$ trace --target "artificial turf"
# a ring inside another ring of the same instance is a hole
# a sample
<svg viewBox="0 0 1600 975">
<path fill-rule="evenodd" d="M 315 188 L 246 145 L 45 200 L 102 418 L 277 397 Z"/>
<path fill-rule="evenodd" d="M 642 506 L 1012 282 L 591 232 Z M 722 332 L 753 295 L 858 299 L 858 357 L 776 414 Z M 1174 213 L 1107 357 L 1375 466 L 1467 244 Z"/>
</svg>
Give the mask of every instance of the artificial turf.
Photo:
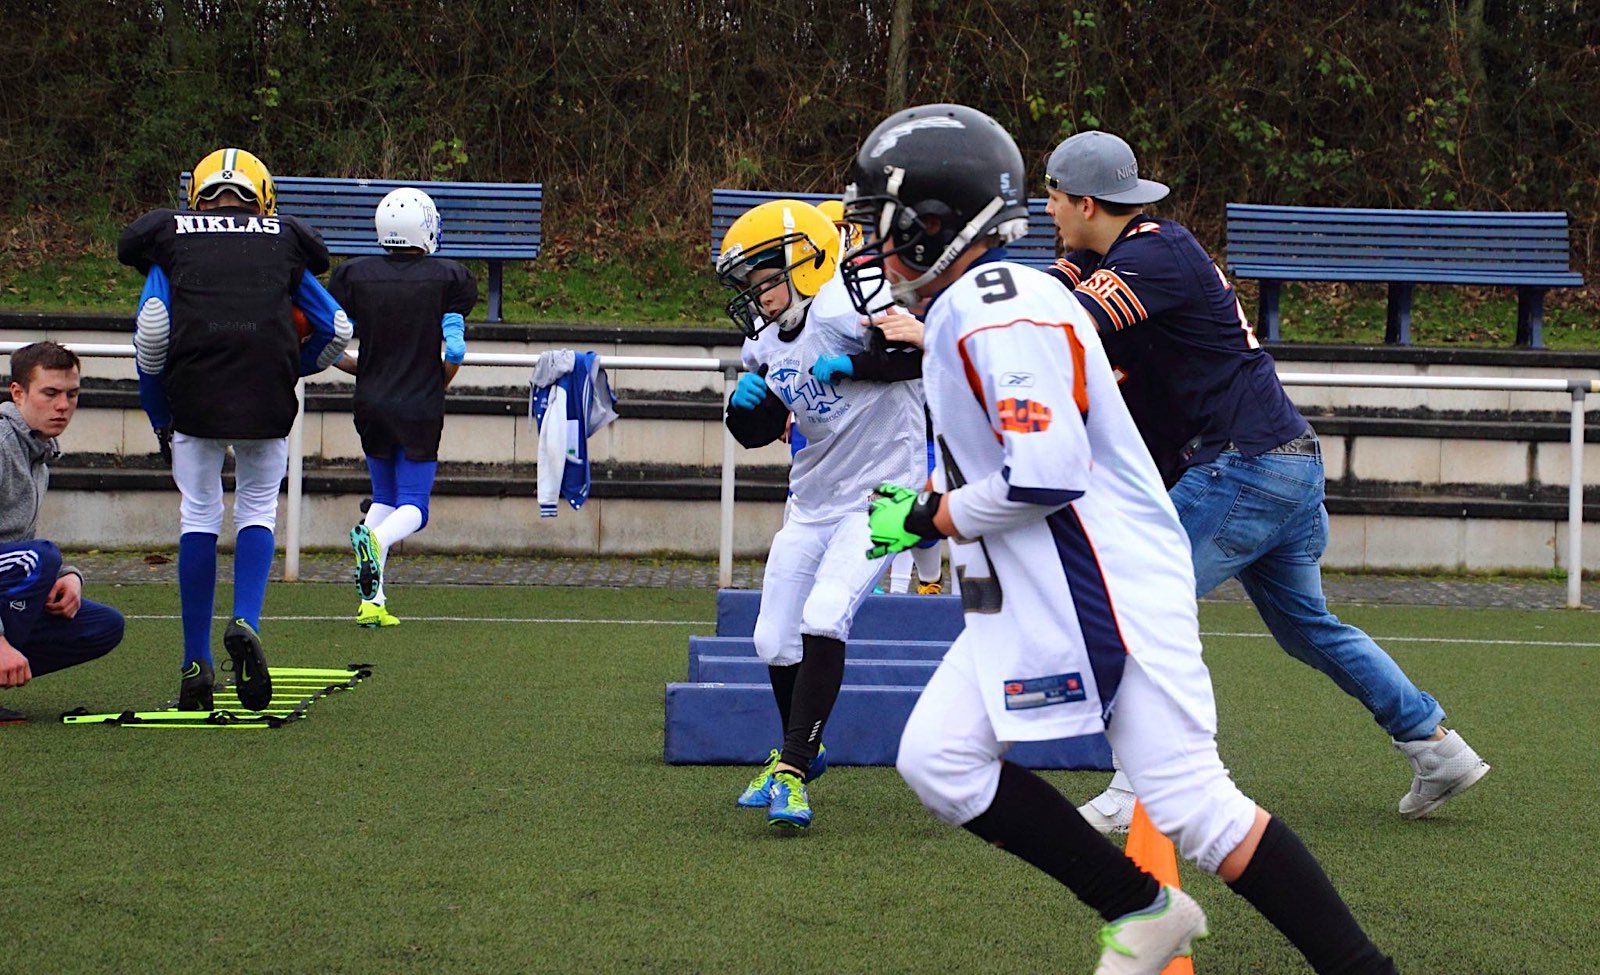
<svg viewBox="0 0 1600 975">
<path fill-rule="evenodd" d="M 275 585 L 262 631 L 274 664 L 317 666 L 372 662 L 373 679 L 317 705 L 308 719 L 274 731 L 149 730 L 60 726 L 53 715 L 80 705 L 99 711 L 157 704 L 176 693 L 178 621 L 173 585 L 131 585 L 91 591 L 131 615 L 125 644 L 105 659 L 0 695 L 0 703 L 33 715 L 29 725 L 0 727 L 0 971 L 125 972 L 234 969 L 315 972 L 1089 972 L 1097 918 L 1032 869 L 927 815 L 891 768 L 834 768 L 812 789 L 817 822 L 805 835 L 770 836 L 760 816 L 732 805 L 751 769 L 661 764 L 663 684 L 683 677 L 687 635 L 711 632 L 712 592 L 421 586 L 391 595 L 401 628 L 357 630 L 348 586 Z M 1202 624 L 1217 691 L 1223 753 L 1244 789 L 1300 831 L 1371 932 L 1408 973 L 1511 975 L 1600 971 L 1593 868 L 1600 850 L 1592 824 L 1600 636 L 1591 613 L 1353 607 L 1345 615 L 1391 641 L 1387 647 L 1496 769 L 1479 787 L 1425 822 L 1404 822 L 1394 810 L 1410 769 L 1356 703 L 1275 648 L 1248 606 L 1203 604 Z M 1207 908 L 1214 934 L 1195 955 L 1200 975 L 1308 971 L 1279 936 L 1216 880 L 1186 867 L 1183 880 Z M 1049 773 L 1076 802 L 1099 790 L 1103 773 Z"/>
</svg>

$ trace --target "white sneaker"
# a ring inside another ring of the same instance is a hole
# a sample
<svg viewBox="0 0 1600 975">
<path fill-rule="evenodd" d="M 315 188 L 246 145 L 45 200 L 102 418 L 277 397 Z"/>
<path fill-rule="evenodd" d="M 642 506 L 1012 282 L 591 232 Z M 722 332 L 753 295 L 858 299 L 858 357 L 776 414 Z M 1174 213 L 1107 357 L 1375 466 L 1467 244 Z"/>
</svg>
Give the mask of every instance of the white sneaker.
<svg viewBox="0 0 1600 975">
<path fill-rule="evenodd" d="M 1163 886 L 1155 902 L 1147 908 L 1124 915 L 1102 926 L 1098 936 L 1103 950 L 1094 975 L 1158 975 L 1173 958 L 1191 956 L 1193 942 L 1208 937 L 1206 918 L 1199 904 L 1182 891 L 1171 886 Z"/>
<path fill-rule="evenodd" d="M 1399 802 L 1399 813 L 1409 819 L 1417 819 L 1428 815 L 1445 802 L 1470 788 L 1489 772 L 1491 767 L 1454 731 L 1450 731 L 1438 741 L 1393 742 L 1411 763 L 1415 774 L 1410 790 Z"/>
<path fill-rule="evenodd" d="M 1077 809 L 1089 824 L 1102 834 L 1107 835 L 1126 833 L 1131 824 L 1136 797 L 1133 792 L 1113 786 Z"/>
</svg>

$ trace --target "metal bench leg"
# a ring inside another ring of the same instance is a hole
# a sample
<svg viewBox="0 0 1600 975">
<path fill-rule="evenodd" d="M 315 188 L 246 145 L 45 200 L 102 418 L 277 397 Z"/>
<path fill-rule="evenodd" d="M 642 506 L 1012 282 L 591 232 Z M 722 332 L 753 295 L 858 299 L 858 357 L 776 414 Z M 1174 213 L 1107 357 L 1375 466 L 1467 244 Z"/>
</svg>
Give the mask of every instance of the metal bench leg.
<svg viewBox="0 0 1600 975">
<path fill-rule="evenodd" d="M 1414 290 L 1414 284 L 1389 284 L 1385 343 L 1390 344 L 1407 345 L 1411 344 L 1412 301 Z"/>
<path fill-rule="evenodd" d="M 1258 304 L 1257 328 L 1263 341 L 1277 343 L 1280 339 L 1280 300 L 1281 282 L 1261 280 Z"/>
<path fill-rule="evenodd" d="M 501 322 L 502 290 L 502 265 L 500 261 L 489 261 L 488 266 L 488 293 L 487 322 L 496 323 Z"/>
<path fill-rule="evenodd" d="M 1517 330 L 1515 344 L 1519 347 L 1525 347 L 1531 349 L 1543 349 L 1542 332 L 1543 304 L 1545 289 L 1537 288 L 1520 288 L 1518 292 L 1518 307 Z"/>
</svg>

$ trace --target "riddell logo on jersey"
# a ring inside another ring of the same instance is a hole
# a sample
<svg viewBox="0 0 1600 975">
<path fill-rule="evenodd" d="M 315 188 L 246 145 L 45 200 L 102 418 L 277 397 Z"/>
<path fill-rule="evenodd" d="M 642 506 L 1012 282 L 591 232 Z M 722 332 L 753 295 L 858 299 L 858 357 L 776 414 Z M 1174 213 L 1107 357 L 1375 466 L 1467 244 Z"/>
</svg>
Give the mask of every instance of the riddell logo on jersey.
<svg viewBox="0 0 1600 975">
<path fill-rule="evenodd" d="M 1047 406 L 1024 399 L 1007 398 L 999 401 L 997 407 L 1002 429 L 1009 432 L 1022 433 L 1040 432 L 1048 429 L 1054 412 Z"/>
</svg>

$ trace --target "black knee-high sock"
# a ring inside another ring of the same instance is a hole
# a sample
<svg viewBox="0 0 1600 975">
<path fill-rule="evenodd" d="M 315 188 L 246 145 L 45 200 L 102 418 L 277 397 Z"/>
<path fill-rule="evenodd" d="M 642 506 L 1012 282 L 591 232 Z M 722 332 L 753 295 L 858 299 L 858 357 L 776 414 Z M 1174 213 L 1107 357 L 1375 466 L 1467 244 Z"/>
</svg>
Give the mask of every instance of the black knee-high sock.
<svg viewBox="0 0 1600 975">
<path fill-rule="evenodd" d="M 780 716 L 780 727 L 786 734 L 789 723 L 799 664 L 784 666 L 769 666 L 769 677 Z"/>
<path fill-rule="evenodd" d="M 1150 905 L 1161 890 L 1158 883 L 1091 827 L 1064 796 L 1039 776 L 1009 762 L 1003 762 L 998 790 L 989 809 L 964 825 L 964 829 L 1020 858 L 1054 878 L 1108 921 Z"/>
<path fill-rule="evenodd" d="M 1253 857 L 1240 877 L 1228 886 L 1246 899 L 1304 955 L 1319 975 L 1398 975 L 1395 963 L 1372 943 L 1315 859 L 1292 829 L 1273 817 Z"/>
<path fill-rule="evenodd" d="M 790 712 L 780 761 L 807 773 L 820 745 L 824 726 L 835 704 L 843 678 L 845 659 L 845 645 L 843 641 L 821 636 L 803 635 L 804 656 L 797 668 Z"/>
</svg>

